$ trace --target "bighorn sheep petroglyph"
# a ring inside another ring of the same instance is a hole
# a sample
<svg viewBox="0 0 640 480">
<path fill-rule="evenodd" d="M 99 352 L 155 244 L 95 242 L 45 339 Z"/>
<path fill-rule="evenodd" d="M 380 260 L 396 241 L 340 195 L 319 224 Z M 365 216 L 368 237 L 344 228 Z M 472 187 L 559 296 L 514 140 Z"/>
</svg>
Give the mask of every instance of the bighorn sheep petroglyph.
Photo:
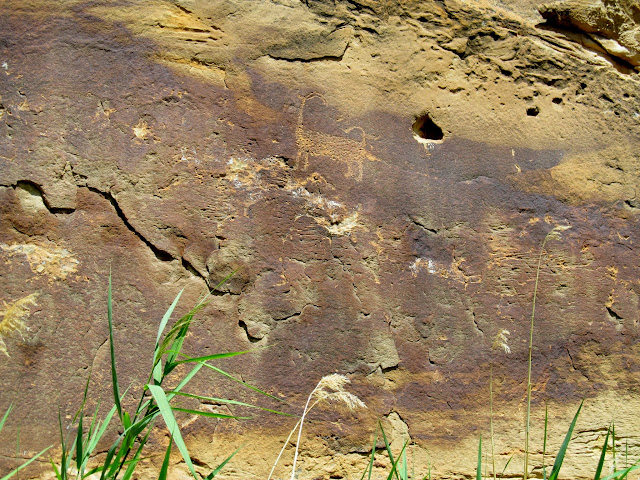
<svg viewBox="0 0 640 480">
<path fill-rule="evenodd" d="M 326 106 L 326 101 L 320 94 L 314 93 L 301 98 L 301 102 L 296 129 L 296 143 L 298 151 L 297 160 L 297 167 L 307 171 L 309 165 L 309 156 L 320 157 L 325 157 L 339 164 L 346 164 L 347 168 L 345 176 L 350 177 L 355 176 L 356 181 L 361 181 L 363 176 L 363 165 L 365 160 L 374 161 L 381 161 L 366 149 L 366 134 L 361 127 L 356 126 L 343 130 L 347 134 L 354 130 L 360 130 L 362 137 L 361 142 L 350 138 L 321 132 L 304 127 L 304 111 L 307 100 L 318 97 Z"/>
</svg>

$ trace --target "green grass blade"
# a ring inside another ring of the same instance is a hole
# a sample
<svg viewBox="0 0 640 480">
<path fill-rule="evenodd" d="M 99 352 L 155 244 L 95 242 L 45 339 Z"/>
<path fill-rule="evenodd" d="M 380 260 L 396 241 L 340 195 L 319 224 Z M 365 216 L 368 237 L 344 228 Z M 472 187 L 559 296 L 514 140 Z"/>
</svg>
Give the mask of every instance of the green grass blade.
<svg viewBox="0 0 640 480">
<path fill-rule="evenodd" d="M 120 461 L 125 457 L 127 453 L 124 445 L 124 441 L 130 433 L 131 429 L 136 428 L 138 432 L 143 430 L 149 422 L 151 422 L 159 413 L 158 409 L 155 412 L 148 415 L 139 421 L 133 424 L 131 428 L 119 435 L 108 451 L 102 466 L 91 471 L 93 472 L 102 471 L 100 479 L 101 480 L 108 478 L 112 478 L 115 473 L 119 468 Z M 118 451 L 118 447 L 122 441 L 123 444 Z"/>
<path fill-rule="evenodd" d="M 198 364 L 190 371 L 178 385 L 174 390 L 166 395 L 169 402 L 175 395 L 179 393 L 182 388 L 194 377 L 203 366 L 203 364 Z"/>
<path fill-rule="evenodd" d="M 161 469 L 159 475 L 158 480 L 167 480 L 168 469 L 170 461 L 170 457 L 173 440 L 173 433 L 170 437 L 168 446 L 166 451 Z"/>
<path fill-rule="evenodd" d="M 7 480 L 24 468 L 28 467 L 27 466 L 38 458 L 51 448 L 53 446 L 49 446 L 21 465 L 8 473 L 7 475 L 3 476 L 0 480 Z"/>
<path fill-rule="evenodd" d="M 61 415 L 60 408 L 58 417 L 59 421 L 60 436 L 61 444 L 61 469 L 64 475 L 67 470 L 67 461 L 66 459 L 68 454 L 67 447 L 64 436 L 64 430 L 62 426 Z"/>
<path fill-rule="evenodd" d="M 390 475 L 395 472 L 397 480 L 400 480 L 395 467 L 396 466 L 396 462 L 394 459 L 391 449 L 390 445 L 386 436 L 386 434 L 384 430 L 380 421 L 379 422 L 379 426 L 382 434 L 386 449 L 393 467 Z"/>
<path fill-rule="evenodd" d="M 482 436 L 480 436 L 479 443 L 478 452 L 477 463 L 476 476 L 476 480 L 482 480 L 482 474 L 481 470 L 482 462 Z"/>
<path fill-rule="evenodd" d="M 168 359 L 165 363 L 165 367 L 163 369 L 161 359 L 165 352 L 166 348 L 165 341 L 169 339 L 172 334 L 173 329 L 170 330 L 161 345 L 160 341 L 162 334 L 184 290 L 181 290 L 178 294 L 169 308 L 165 313 L 160 323 L 154 350 L 154 356 L 152 374 L 153 379 L 157 385 L 161 384 L 163 376 L 176 367 L 171 365 L 171 360 Z M 168 346 L 168 340 L 166 343 Z"/>
<path fill-rule="evenodd" d="M 1 421 L 0 419 L 0 431 L 1 431 L 5 423 L 5 422 L 13 408 L 13 404 L 10 404 L 7 410 L 2 419 Z"/>
<path fill-rule="evenodd" d="M 156 385 L 160 385 L 162 383 L 163 375 L 164 370 L 161 361 L 158 361 L 154 366 L 152 372 L 152 377 Z"/>
<path fill-rule="evenodd" d="M 131 424 L 131 419 L 127 411 L 123 412 L 123 425 L 125 429 L 127 429 L 131 427 L 132 423 Z"/>
<path fill-rule="evenodd" d="M 87 448 L 88 451 L 91 452 L 96 448 L 97 444 L 102 437 L 112 418 L 116 410 L 116 406 L 114 405 L 103 421 L 101 425 L 98 425 L 98 429 L 91 439 Z"/>
<path fill-rule="evenodd" d="M 503 469 L 501 476 L 504 476 L 505 472 L 507 468 L 514 456 L 513 453 L 510 458 L 508 460 Z"/>
<path fill-rule="evenodd" d="M 637 465 L 640 460 L 634 464 L 624 469 L 620 470 L 617 471 L 607 476 L 602 478 L 601 480 L 605 480 L 620 479 L 626 477 L 630 472 L 640 468 L 640 465 Z"/>
<path fill-rule="evenodd" d="M 125 461 L 131 450 L 138 436 L 159 413 L 157 409 L 155 411 L 149 414 L 139 421 L 135 423 L 128 429 L 123 432 L 118 438 L 107 455 L 108 457 L 112 450 L 116 448 L 121 440 L 122 444 L 114 458 L 113 453 L 109 459 L 110 467 L 106 474 L 107 479 L 117 478 L 118 473 L 124 465 L 129 463 Z M 145 437 L 145 443 L 150 431 L 150 429 Z"/>
<path fill-rule="evenodd" d="M 230 279 L 240 268 L 241 267 L 239 267 L 235 269 L 214 287 L 209 292 L 216 291 Z M 211 293 L 208 293 L 201 301 L 201 302 L 205 300 Z"/>
<path fill-rule="evenodd" d="M 407 455 L 406 448 L 402 456 L 402 468 L 400 476 L 401 476 L 403 480 L 408 480 L 408 472 Z"/>
<path fill-rule="evenodd" d="M 625 440 L 625 467 L 629 466 L 628 465 L 628 440 Z"/>
<path fill-rule="evenodd" d="M 156 342 L 155 345 L 155 353 L 159 352 L 160 343 L 160 339 L 165 328 L 182 294 L 184 290 L 183 288 L 177 295 L 173 302 L 165 313 L 161 321 L 158 329 Z M 156 356 L 154 359 L 154 365 L 160 358 Z"/>
<path fill-rule="evenodd" d="M 377 432 L 376 432 L 372 446 L 371 456 L 370 457 L 368 466 L 366 470 L 365 470 L 360 478 L 360 480 L 364 480 L 365 476 L 368 471 L 368 475 L 367 479 L 370 480 L 371 478 L 374 460 L 377 441 Z"/>
<path fill-rule="evenodd" d="M 569 443 L 576 423 L 580 412 L 584 402 L 584 399 L 580 405 L 573 419 L 563 442 L 557 455 L 551 472 L 549 476 L 549 480 L 557 480 L 566 452 Z"/>
<path fill-rule="evenodd" d="M 227 399 L 222 399 L 220 398 L 203 396 L 174 391 L 166 392 L 168 395 L 172 393 L 178 395 L 216 403 L 222 403 L 226 404 L 242 406 L 251 408 L 258 409 L 285 416 L 295 417 L 298 415 L 289 414 L 275 410 L 238 401 Z"/>
<path fill-rule="evenodd" d="M 262 390 L 234 377 L 228 373 L 216 367 L 205 362 L 201 362 L 202 365 L 217 372 L 226 377 L 242 385 L 259 393 L 263 395 L 281 402 L 284 402 L 284 400 L 267 393 Z"/>
<path fill-rule="evenodd" d="M 151 413 L 132 425 L 131 427 L 120 434 L 107 453 L 104 463 L 105 466 L 100 477 L 101 480 L 105 478 L 111 479 L 120 469 L 126 462 L 123 462 L 131 450 L 131 446 L 135 441 L 138 434 L 144 430 L 149 423 L 160 413 L 156 409 L 155 412 Z"/>
<path fill-rule="evenodd" d="M 93 468 L 89 471 L 84 474 L 83 478 L 87 478 L 96 473 L 102 472 L 106 467 L 104 466 L 106 465 L 100 465 Z M 153 455 L 145 457 L 138 459 L 141 460 L 145 460 L 150 459 L 154 457 Z M 129 465 L 134 460 L 127 460 L 129 461 L 125 461 L 123 465 Z"/>
<path fill-rule="evenodd" d="M 431 460 L 430 455 L 428 450 L 428 448 L 426 452 L 427 454 L 428 470 L 427 475 L 421 480 L 431 480 Z"/>
<path fill-rule="evenodd" d="M 78 429 L 76 435 L 76 468 L 79 472 L 81 466 L 83 455 L 83 415 L 80 415 L 78 423 Z"/>
<path fill-rule="evenodd" d="M 56 479 L 59 480 L 63 480 L 59 470 L 52 458 L 49 459 L 52 466 L 52 468 L 56 476 Z"/>
<path fill-rule="evenodd" d="M 100 423 L 97 419 L 97 417 L 100 405 L 100 401 L 98 401 L 85 439 L 83 449 L 84 450 L 83 457 L 81 464 L 81 468 L 77 469 L 82 473 L 85 469 L 88 461 L 92 453 L 93 448 L 90 448 L 92 444 L 93 439 L 95 435 L 95 431 L 100 427 Z"/>
<path fill-rule="evenodd" d="M 612 428 L 608 428 L 604 443 L 599 460 L 594 478 L 594 480 L 599 480 L 600 478 L 604 463 L 607 449 L 609 436 Z"/>
<path fill-rule="evenodd" d="M 186 409 L 178 407 L 172 407 L 172 411 L 178 411 L 188 413 L 195 415 L 213 418 L 239 419 L 250 419 L 253 417 L 243 417 L 224 414 L 219 414 L 214 412 L 202 411 L 198 410 Z"/>
<path fill-rule="evenodd" d="M 161 387 L 153 385 L 147 385 L 156 402 L 166 424 L 170 432 L 173 432 L 174 440 L 188 467 L 194 478 L 198 478 L 195 471 L 186 446 L 182 437 L 180 431 L 165 394 Z"/>
<path fill-rule="evenodd" d="M 387 478 L 387 480 L 391 480 L 392 479 L 394 475 L 399 480 L 398 465 L 402 456 L 405 451 L 408 442 L 405 442 L 401 451 L 397 459 L 397 460 L 392 462 L 392 468 Z"/>
<path fill-rule="evenodd" d="M 110 347 L 111 370 L 114 401 L 121 423 L 123 418 L 122 409 L 120 401 L 120 396 L 117 376 L 115 355 L 113 331 L 112 304 L 112 280 L 110 272 L 108 283 L 108 305 L 107 303 Z"/>
<path fill-rule="evenodd" d="M 615 438 L 616 440 L 615 431 L 615 424 L 612 420 L 611 426 L 612 446 L 611 450 L 612 452 L 612 460 L 614 468 L 614 470 L 617 466 L 616 451 L 616 447 L 615 442 L 616 444 Z"/>
<path fill-rule="evenodd" d="M 224 358 L 228 358 L 243 354 L 255 352 L 260 349 L 254 349 L 252 350 L 235 352 L 231 352 L 216 354 L 193 358 L 189 357 L 187 359 L 174 362 L 177 364 L 199 362 L 205 362 L 209 360 L 212 360 Z M 171 350 L 167 353 L 179 353 Z"/>
<path fill-rule="evenodd" d="M 170 328 L 156 353 L 157 358 L 158 358 L 165 354 L 168 350 L 173 350 L 167 357 L 164 371 L 165 375 L 176 366 L 173 363 L 179 352 L 189 327 L 195 316 L 200 310 L 207 305 L 204 303 L 199 303 L 186 314 L 177 320 L 174 325 Z"/>
<path fill-rule="evenodd" d="M 85 383 L 85 387 L 82 402 L 74 417 L 72 421 L 72 424 L 76 422 L 80 416 L 84 414 L 84 409 L 88 395 L 88 389 L 91 375 L 89 375 Z"/>
<path fill-rule="evenodd" d="M 112 466 L 117 465 L 113 460 L 116 453 L 116 449 L 120 443 L 122 439 L 122 434 L 116 440 L 112 446 L 109 449 L 103 463 L 103 467 L 101 475 L 99 480 L 103 480 L 106 478 L 107 472 L 111 471 L 113 467 L 115 473 L 115 468 Z"/>
<path fill-rule="evenodd" d="M 140 442 L 138 447 L 134 455 L 133 459 L 132 459 L 124 463 L 128 463 L 127 469 L 126 469 L 124 474 L 122 480 L 129 480 L 134 472 L 137 465 L 141 458 L 140 458 L 142 450 L 147 443 L 150 432 L 150 429 L 145 436 Z"/>
<path fill-rule="evenodd" d="M 235 455 L 240 449 L 239 447 L 236 451 L 235 451 L 220 464 L 208 475 L 206 476 L 204 480 L 210 480 L 214 478 L 222 469 Z"/>
<path fill-rule="evenodd" d="M 164 371 L 166 375 L 172 371 L 177 365 L 176 361 L 175 361 L 180 352 L 185 338 L 188 332 L 191 322 L 193 321 L 194 315 L 189 315 L 188 321 L 185 322 L 183 326 L 179 329 L 177 334 L 170 348 L 167 353 L 167 358 Z"/>
</svg>

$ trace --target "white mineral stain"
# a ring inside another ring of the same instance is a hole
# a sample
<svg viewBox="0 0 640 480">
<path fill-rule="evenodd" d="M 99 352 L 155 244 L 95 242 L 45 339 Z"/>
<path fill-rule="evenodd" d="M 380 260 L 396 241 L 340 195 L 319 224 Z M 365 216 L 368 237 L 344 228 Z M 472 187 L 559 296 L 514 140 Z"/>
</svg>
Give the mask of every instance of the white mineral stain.
<svg viewBox="0 0 640 480">
<path fill-rule="evenodd" d="M 359 221 L 357 209 L 349 212 L 343 204 L 337 201 L 328 199 L 317 193 L 308 192 L 303 183 L 290 178 L 282 188 L 292 196 L 296 198 L 302 198 L 305 202 L 305 209 L 310 217 L 320 225 L 324 227 L 333 235 L 350 235 L 355 229 L 367 230 L 365 226 Z M 280 157 L 269 157 L 259 160 L 247 157 L 231 157 L 226 161 L 228 173 L 226 178 L 230 185 L 237 189 L 247 189 L 250 201 L 256 201 L 263 197 L 262 193 L 274 187 L 265 181 L 263 171 L 276 170 L 280 169 L 284 171 L 289 170 Z"/>
<path fill-rule="evenodd" d="M 132 128 L 135 136 L 139 139 L 144 139 L 151 131 L 149 127 L 145 121 L 141 119 L 138 123 L 138 124 L 133 127 Z"/>
</svg>

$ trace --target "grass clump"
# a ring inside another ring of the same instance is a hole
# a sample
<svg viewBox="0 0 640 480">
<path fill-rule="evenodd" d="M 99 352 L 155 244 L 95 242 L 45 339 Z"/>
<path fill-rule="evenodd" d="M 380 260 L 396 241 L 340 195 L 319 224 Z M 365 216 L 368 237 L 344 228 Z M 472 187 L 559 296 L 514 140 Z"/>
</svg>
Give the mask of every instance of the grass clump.
<svg viewBox="0 0 640 480">
<path fill-rule="evenodd" d="M 59 423 L 62 452 L 59 463 L 50 462 L 58 480 L 78 480 L 87 478 L 103 480 L 130 480 L 142 457 L 143 451 L 159 417 L 163 419 L 171 435 L 157 480 L 167 480 L 172 443 L 176 445 L 191 475 L 198 480 L 209 480 L 216 476 L 222 468 L 238 451 L 231 454 L 213 470 L 202 476 L 195 469 L 173 412 L 183 412 L 204 417 L 223 418 L 247 418 L 199 410 L 188 409 L 176 406 L 171 400 L 178 396 L 255 408 L 260 407 L 229 399 L 213 398 L 185 392 L 185 387 L 203 367 L 214 371 L 266 396 L 276 398 L 257 388 L 249 385 L 208 362 L 248 353 L 247 351 L 224 353 L 196 357 L 189 357 L 181 352 L 186 335 L 194 318 L 205 306 L 208 295 L 202 297 L 192 309 L 180 318 L 164 333 L 183 292 L 179 293 L 160 321 L 149 376 L 134 410 L 126 410 L 122 400 L 128 389 L 121 393 L 117 372 L 113 328 L 112 295 L 111 277 L 109 277 L 107 301 L 113 405 L 102 422 L 97 419 L 100 403 L 96 406 L 88 426 L 84 425 L 85 407 L 88 396 L 89 378 L 86 384 L 82 403 L 72 422 L 76 433 L 74 438 L 65 437 L 61 417 Z M 102 461 L 96 465 L 92 463 L 97 451 L 98 444 L 104 441 L 105 434 L 114 417 L 119 422 L 121 433 L 111 443 Z M 176 387 L 170 388 L 165 385 L 167 378 L 181 364 L 193 364 L 192 369 L 183 377 Z M 275 410 L 264 409 L 278 414 Z"/>
</svg>

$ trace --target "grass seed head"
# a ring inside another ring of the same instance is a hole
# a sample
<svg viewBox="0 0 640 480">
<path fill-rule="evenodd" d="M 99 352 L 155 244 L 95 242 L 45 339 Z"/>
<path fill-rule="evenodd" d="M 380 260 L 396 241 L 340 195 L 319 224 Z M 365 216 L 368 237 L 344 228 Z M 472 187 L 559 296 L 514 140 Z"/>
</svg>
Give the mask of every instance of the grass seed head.
<svg viewBox="0 0 640 480">
<path fill-rule="evenodd" d="M 560 240 L 562 236 L 562 232 L 563 232 L 573 227 L 570 226 L 572 225 L 559 225 L 555 227 L 547 234 L 547 235 L 545 240 L 556 239 Z"/>
<path fill-rule="evenodd" d="M 355 395 L 346 391 L 345 387 L 350 381 L 346 376 L 338 374 L 330 374 L 321 379 L 314 390 L 313 396 L 320 401 L 346 405 L 348 409 L 363 408 L 367 406 Z"/>
<path fill-rule="evenodd" d="M 333 403 L 340 404 L 344 404 L 349 410 L 353 410 L 357 408 L 366 408 L 366 404 L 355 395 L 349 392 L 344 391 L 340 391 L 329 394 L 325 397 L 326 401 Z"/>
<path fill-rule="evenodd" d="M 492 349 L 495 350 L 502 349 L 507 354 L 511 353 L 510 347 L 508 345 L 508 338 L 507 336 L 511 333 L 507 330 L 502 328 L 495 337 L 492 345 Z"/>
</svg>

